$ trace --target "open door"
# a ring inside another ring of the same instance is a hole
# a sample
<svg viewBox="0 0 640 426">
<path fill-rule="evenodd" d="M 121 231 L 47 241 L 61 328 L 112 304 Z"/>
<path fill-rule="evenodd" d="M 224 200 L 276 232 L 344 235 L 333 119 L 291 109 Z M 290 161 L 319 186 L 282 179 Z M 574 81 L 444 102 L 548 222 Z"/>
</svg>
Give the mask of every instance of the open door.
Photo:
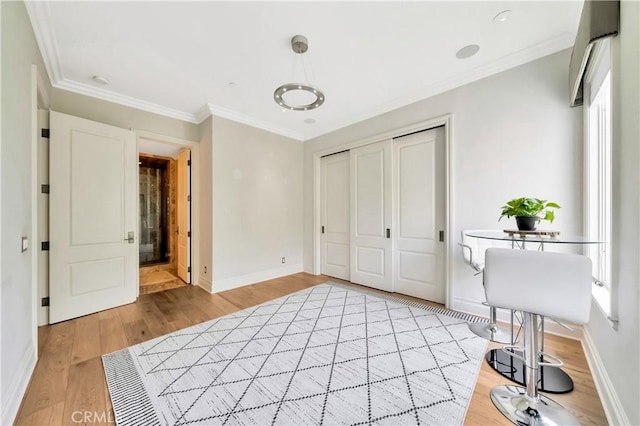
<svg viewBox="0 0 640 426">
<path fill-rule="evenodd" d="M 135 301 L 138 284 L 138 239 L 135 233 L 137 226 L 137 151 L 135 134 L 130 131 L 51 111 L 50 119 L 50 303 L 50 324 L 111 308 Z"/>
<path fill-rule="evenodd" d="M 191 165 L 191 153 L 189 149 L 185 149 L 178 155 L 177 164 L 177 206 L 176 210 L 177 214 L 177 240 L 177 271 L 180 278 L 189 285 L 191 281 L 191 267 L 190 244 L 191 236 L 190 227 L 191 195 L 190 197 L 191 179 L 190 167 Z"/>
</svg>

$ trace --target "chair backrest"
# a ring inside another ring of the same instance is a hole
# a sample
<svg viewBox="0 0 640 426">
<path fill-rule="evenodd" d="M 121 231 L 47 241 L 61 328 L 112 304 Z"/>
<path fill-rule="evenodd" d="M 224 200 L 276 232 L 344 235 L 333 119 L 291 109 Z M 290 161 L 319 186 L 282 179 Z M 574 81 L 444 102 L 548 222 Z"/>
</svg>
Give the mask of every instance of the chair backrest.
<svg viewBox="0 0 640 426">
<path fill-rule="evenodd" d="M 460 242 L 461 242 L 463 258 L 465 262 L 475 270 L 480 272 L 484 268 L 485 256 L 485 252 L 487 248 L 494 246 L 497 243 L 491 240 L 475 238 L 476 237 L 470 237 L 466 234 L 472 234 L 475 232 L 481 232 L 481 230 L 462 230 Z"/>
<path fill-rule="evenodd" d="M 484 284 L 487 302 L 492 306 L 529 312 L 581 324 L 588 322 L 590 313 L 592 272 L 590 259 L 585 256 L 571 254 L 497 248 L 489 248 L 485 255 Z"/>
</svg>

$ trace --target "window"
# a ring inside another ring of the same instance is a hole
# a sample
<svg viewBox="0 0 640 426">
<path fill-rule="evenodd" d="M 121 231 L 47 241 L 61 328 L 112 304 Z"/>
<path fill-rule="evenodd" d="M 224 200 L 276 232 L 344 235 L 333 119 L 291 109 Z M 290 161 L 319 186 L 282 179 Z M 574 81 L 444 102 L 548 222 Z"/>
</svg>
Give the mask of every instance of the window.
<svg viewBox="0 0 640 426">
<path fill-rule="evenodd" d="M 611 229 L 612 184 L 611 135 L 611 91 L 610 54 L 609 41 L 599 44 L 599 50 L 595 55 L 586 76 L 586 88 L 584 110 L 586 126 L 585 149 L 585 220 L 586 234 L 590 240 L 604 241 L 606 243 L 587 246 L 587 253 L 593 264 L 593 276 L 597 282 L 593 287 L 593 296 L 608 317 L 612 316 L 611 292 L 612 288 Z"/>
</svg>

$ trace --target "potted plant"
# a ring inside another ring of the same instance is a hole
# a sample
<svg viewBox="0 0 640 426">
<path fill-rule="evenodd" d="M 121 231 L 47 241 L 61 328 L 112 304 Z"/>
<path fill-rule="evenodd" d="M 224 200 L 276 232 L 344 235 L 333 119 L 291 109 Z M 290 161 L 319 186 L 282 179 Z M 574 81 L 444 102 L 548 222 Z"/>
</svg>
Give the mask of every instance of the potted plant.
<svg viewBox="0 0 640 426">
<path fill-rule="evenodd" d="M 508 218 L 514 216 L 519 230 L 527 230 L 531 231 L 536 229 L 536 223 L 542 220 L 548 220 L 551 224 L 555 218 L 553 209 L 561 208 L 557 203 L 535 198 L 522 197 L 508 201 L 507 204 L 501 207 L 502 211 L 499 220 L 506 216 Z"/>
</svg>

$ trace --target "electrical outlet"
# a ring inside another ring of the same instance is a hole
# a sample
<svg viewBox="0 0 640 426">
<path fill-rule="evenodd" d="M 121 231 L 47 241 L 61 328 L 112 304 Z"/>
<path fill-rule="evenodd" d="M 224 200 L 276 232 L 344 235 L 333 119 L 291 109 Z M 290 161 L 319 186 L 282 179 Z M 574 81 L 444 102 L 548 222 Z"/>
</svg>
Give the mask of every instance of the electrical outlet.
<svg viewBox="0 0 640 426">
<path fill-rule="evenodd" d="M 283 257 L 282 256 L 281 261 L 282 264 L 286 263 L 286 261 L 285 257 Z"/>
</svg>

